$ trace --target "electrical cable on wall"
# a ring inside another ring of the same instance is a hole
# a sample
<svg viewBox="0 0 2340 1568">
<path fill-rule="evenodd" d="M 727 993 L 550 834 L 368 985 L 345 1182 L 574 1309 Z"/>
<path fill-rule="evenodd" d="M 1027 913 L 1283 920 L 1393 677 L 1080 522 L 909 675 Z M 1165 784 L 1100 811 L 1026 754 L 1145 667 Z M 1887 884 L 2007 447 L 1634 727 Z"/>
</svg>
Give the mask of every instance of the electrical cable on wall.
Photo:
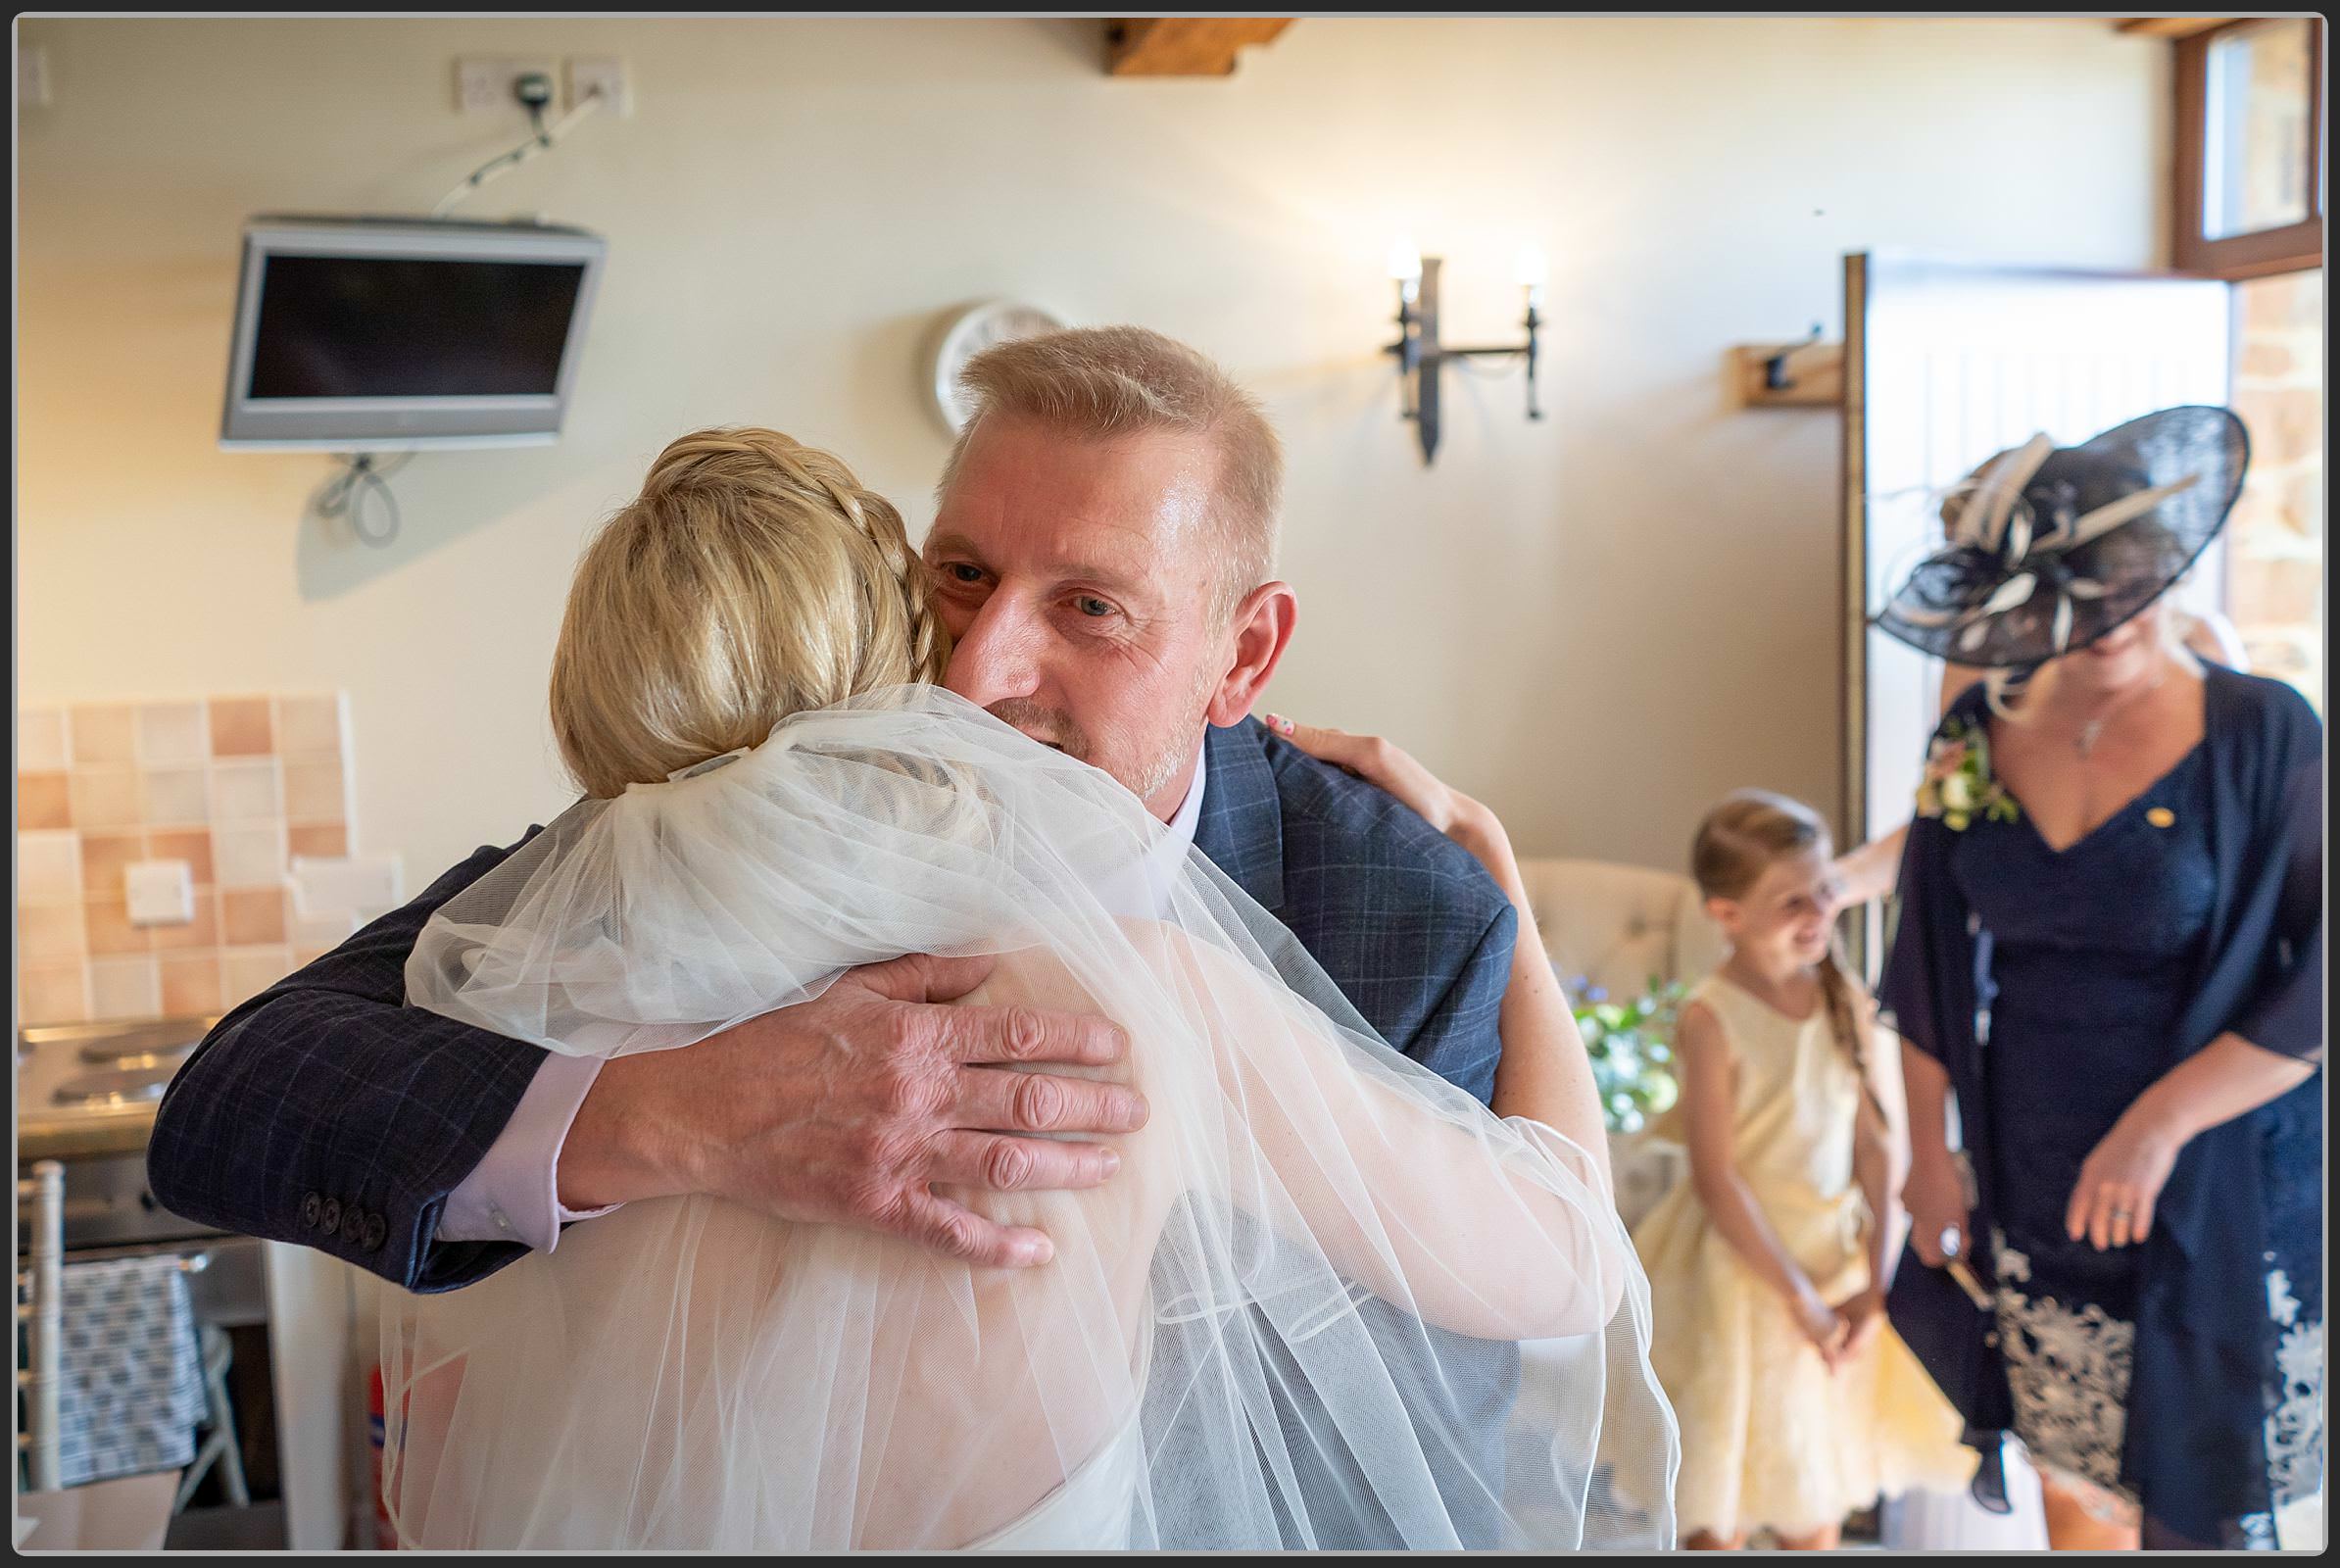
<svg viewBox="0 0 2340 1568">
<path fill-rule="evenodd" d="M 375 454 L 360 452 L 343 457 L 344 470 L 319 491 L 314 507 L 318 516 L 329 519 L 347 515 L 352 532 L 364 543 L 377 548 L 386 547 L 397 536 L 402 516 L 386 479 L 410 463 L 414 453 L 409 452 L 385 467 L 377 465 Z M 366 521 L 366 499 L 368 494 L 378 496 L 389 516 L 385 526 L 369 529 Z"/>
<path fill-rule="evenodd" d="M 373 548 L 387 547 L 397 537 L 402 521 L 399 505 L 388 481 L 415 455 L 412 450 L 385 463 L 376 452 L 360 450 L 336 455 L 341 468 L 317 491 L 311 508 L 320 519 L 345 519 L 356 539 Z M 437 202 L 429 217 L 438 220 L 472 191 L 557 145 L 581 121 L 605 105 L 605 92 L 597 87 L 587 92 L 568 114 L 548 124 L 545 113 L 553 98 L 553 80 L 544 73 L 530 72 L 512 81 L 513 97 L 527 112 L 532 134 L 525 143 L 480 166 Z M 575 234 L 579 231 L 546 229 L 547 234 Z"/>
<path fill-rule="evenodd" d="M 603 94 L 598 89 L 587 94 L 569 113 L 548 126 L 543 114 L 552 97 L 551 80 L 535 73 L 521 77 L 514 90 L 530 115 L 532 133 L 528 141 L 480 167 L 444 196 L 432 210 L 431 217 L 441 217 L 472 191 L 553 147 L 584 119 L 603 106 Z"/>
</svg>

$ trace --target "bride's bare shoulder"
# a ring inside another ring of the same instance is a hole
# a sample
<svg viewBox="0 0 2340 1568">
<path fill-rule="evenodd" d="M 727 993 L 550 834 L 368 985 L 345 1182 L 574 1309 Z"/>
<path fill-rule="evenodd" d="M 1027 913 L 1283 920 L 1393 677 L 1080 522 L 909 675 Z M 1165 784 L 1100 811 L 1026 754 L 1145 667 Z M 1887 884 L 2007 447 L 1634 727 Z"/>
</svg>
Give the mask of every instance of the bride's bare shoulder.
<svg viewBox="0 0 2340 1568">
<path fill-rule="evenodd" d="M 1268 984 L 1250 958 L 1167 921 L 1123 917 L 1118 922 L 1138 953 L 1150 960 L 1158 970 L 1189 980 L 1208 982 L 1214 985 L 1263 989 Z"/>
</svg>

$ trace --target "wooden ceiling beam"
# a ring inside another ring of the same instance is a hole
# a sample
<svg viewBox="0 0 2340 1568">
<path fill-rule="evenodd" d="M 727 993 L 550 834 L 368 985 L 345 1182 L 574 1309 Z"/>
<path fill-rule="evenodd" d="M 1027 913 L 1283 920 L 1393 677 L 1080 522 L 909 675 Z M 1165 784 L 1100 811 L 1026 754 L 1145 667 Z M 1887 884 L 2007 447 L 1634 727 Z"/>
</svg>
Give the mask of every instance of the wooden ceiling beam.
<svg viewBox="0 0 2340 1568">
<path fill-rule="evenodd" d="M 1124 18 L 1107 20 L 1108 74 L 1116 75 L 1195 76 L 1226 76 L 1235 73 L 1239 48 L 1269 43 L 1291 24 L 1292 18 Z"/>
<path fill-rule="evenodd" d="M 2119 31 L 2171 39 L 2183 38 L 2240 19 L 2231 17 L 2215 18 L 2151 17 L 2121 19 L 2116 24 Z"/>
</svg>

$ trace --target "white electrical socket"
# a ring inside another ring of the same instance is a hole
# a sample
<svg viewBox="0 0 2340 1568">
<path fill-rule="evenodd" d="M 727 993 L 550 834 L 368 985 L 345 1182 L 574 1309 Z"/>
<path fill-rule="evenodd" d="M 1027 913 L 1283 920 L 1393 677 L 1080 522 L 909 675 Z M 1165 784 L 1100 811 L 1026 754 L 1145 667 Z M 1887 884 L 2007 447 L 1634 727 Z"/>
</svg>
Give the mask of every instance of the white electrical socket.
<svg viewBox="0 0 2340 1568">
<path fill-rule="evenodd" d="M 403 904 L 402 858 L 394 853 L 333 858 L 293 857 L 289 869 L 289 883 L 293 896 L 293 911 L 295 919 L 317 919 L 347 915 L 368 920 Z"/>
<path fill-rule="evenodd" d="M 543 75 L 550 87 L 558 83 L 557 62 L 548 58 L 518 57 L 464 57 L 456 61 L 456 107 L 460 113 L 526 114 L 516 95 L 514 83 L 522 76 L 533 73 Z"/>
<path fill-rule="evenodd" d="M 606 57 L 577 57 L 566 61 L 566 107 L 572 111 L 598 90 L 606 100 L 601 113 L 628 119 L 632 112 L 630 88 L 623 60 Z"/>
<path fill-rule="evenodd" d="M 181 858 L 134 861 L 124 868 L 125 908 L 131 925 L 142 927 L 189 924 L 194 917 L 190 862 Z"/>
</svg>

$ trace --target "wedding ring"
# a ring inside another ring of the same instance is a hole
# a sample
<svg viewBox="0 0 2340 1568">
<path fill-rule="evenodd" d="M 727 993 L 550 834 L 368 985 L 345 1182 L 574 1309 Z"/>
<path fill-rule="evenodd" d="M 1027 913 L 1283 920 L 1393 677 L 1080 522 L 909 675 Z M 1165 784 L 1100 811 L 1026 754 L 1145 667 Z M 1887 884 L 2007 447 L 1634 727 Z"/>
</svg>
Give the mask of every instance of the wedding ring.
<svg viewBox="0 0 2340 1568">
<path fill-rule="evenodd" d="M 2131 1216 L 2132 1210 L 2125 1207 L 2115 1207 L 2110 1210 L 2111 1217 L 2117 1219 L 2125 1219 Z"/>
</svg>

